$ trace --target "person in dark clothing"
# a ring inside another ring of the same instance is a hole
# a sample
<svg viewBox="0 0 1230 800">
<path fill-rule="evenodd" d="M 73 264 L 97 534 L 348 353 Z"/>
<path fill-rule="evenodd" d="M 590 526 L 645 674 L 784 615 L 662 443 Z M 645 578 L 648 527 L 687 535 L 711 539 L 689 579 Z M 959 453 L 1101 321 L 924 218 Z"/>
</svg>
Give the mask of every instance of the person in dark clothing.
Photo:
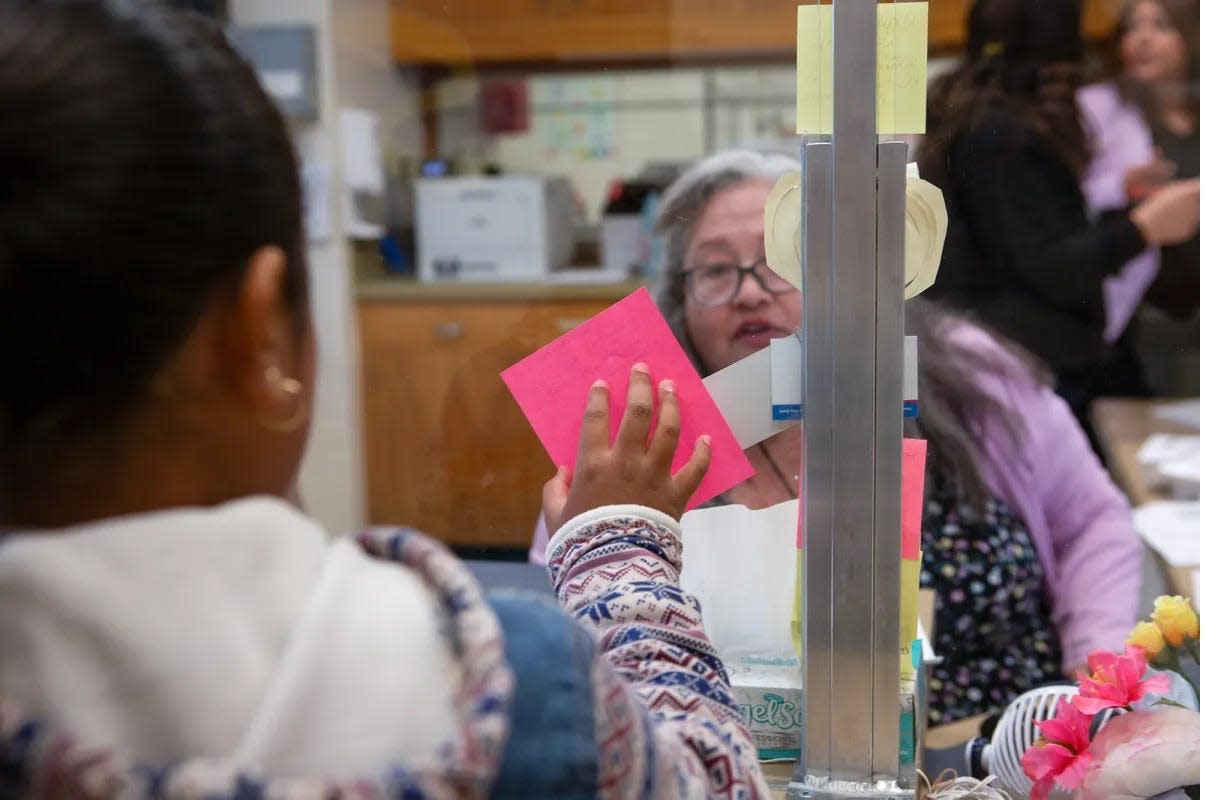
<svg viewBox="0 0 1230 800">
<path fill-rule="evenodd" d="M 1161 188 L 1131 210 L 1109 211 L 1093 218 L 1088 214 L 1079 178 L 1090 155 L 1074 97 L 1081 73 L 1080 3 L 1075 0 L 976 0 L 969 13 L 966 52 L 957 69 L 939 79 L 931 93 L 927 136 L 919 156 L 921 175 L 943 189 L 951 220 L 939 274 L 930 296 L 971 312 L 1042 359 L 1056 375 L 1057 388 L 1088 432 L 1089 402 L 1098 394 L 1144 394 L 1144 385 L 1128 351 L 1104 340 L 1103 280 L 1147 248 L 1190 239 L 1198 220 L 1199 182 L 1176 182 Z"/>
</svg>

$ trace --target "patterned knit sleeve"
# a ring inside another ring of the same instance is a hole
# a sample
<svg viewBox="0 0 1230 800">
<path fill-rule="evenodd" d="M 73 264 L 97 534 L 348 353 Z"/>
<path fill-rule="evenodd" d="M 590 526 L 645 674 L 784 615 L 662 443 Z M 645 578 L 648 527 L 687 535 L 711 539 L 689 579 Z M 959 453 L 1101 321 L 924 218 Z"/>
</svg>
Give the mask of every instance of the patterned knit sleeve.
<svg viewBox="0 0 1230 800">
<path fill-rule="evenodd" d="M 548 566 L 558 598 L 567 610 L 597 636 L 599 654 L 593 669 L 599 757 L 599 796 L 605 798 L 765 798 L 769 796 L 752 738 L 742 720 L 723 665 L 704 633 L 698 601 L 679 587 L 682 547 L 680 524 L 661 512 L 638 506 L 607 506 L 574 518 L 556 533 L 548 547 Z"/>
</svg>

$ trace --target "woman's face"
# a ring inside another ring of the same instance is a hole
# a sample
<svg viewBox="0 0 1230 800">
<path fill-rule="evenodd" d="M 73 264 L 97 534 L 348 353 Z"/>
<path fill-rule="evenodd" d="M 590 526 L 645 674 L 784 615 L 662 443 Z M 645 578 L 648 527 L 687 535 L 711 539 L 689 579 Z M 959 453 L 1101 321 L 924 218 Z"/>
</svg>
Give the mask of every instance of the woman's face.
<svg viewBox="0 0 1230 800">
<path fill-rule="evenodd" d="M 1182 37 L 1162 5 L 1154 0 L 1142 0 L 1131 9 L 1120 45 L 1121 56 L 1127 76 L 1143 83 L 1182 81 L 1186 76 L 1189 68 L 1187 50 Z"/>
<path fill-rule="evenodd" d="M 711 372 L 718 371 L 766 347 L 771 339 L 787 336 L 801 324 L 801 293 L 792 289 L 783 294 L 771 294 L 750 275 L 744 275 L 737 292 L 727 303 L 705 308 L 694 299 L 691 290 L 685 291 L 684 321 L 690 338 L 703 365 Z M 721 265 L 761 265 L 757 271 L 769 275 L 764 263 L 764 207 L 772 188 L 771 182 L 757 179 L 742 182 L 723 189 L 713 196 L 696 221 L 684 257 L 684 271 L 710 268 Z"/>
</svg>

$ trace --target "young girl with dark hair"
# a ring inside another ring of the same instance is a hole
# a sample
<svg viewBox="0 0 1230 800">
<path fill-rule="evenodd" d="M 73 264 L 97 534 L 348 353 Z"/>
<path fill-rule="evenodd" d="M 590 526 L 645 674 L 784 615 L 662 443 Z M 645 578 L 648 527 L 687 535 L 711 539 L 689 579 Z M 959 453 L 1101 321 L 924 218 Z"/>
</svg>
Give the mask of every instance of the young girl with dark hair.
<svg viewBox="0 0 1230 800">
<path fill-rule="evenodd" d="M 612 445 L 606 388 L 591 391 L 575 477 L 561 472 L 543 491 L 554 537 L 549 569 L 562 605 L 513 596 L 484 596 L 476 580 L 447 549 L 413 530 L 376 530 L 332 541 L 318 524 L 281 499 L 293 482 L 309 427 L 315 364 L 296 159 L 284 122 L 217 26 L 200 18 L 123 0 L 7 0 L 0 4 L 0 364 L 0 708 L 0 797 L 180 798 L 395 797 L 768 797 L 755 750 L 693 599 L 680 590 L 680 514 L 707 467 L 708 445 L 702 436 L 685 468 L 671 476 L 679 409 L 668 377 L 633 369 L 627 414 Z"/>
</svg>

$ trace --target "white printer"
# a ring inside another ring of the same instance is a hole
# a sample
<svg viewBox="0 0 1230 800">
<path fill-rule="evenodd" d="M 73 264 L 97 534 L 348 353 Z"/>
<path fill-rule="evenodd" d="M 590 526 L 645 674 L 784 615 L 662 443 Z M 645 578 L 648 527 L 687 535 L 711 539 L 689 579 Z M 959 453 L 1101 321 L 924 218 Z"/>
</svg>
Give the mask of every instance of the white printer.
<svg viewBox="0 0 1230 800">
<path fill-rule="evenodd" d="M 543 280 L 549 272 L 566 266 L 574 244 L 572 197 L 567 179 L 556 177 L 502 176 L 420 178 L 416 183 L 417 264 L 419 280 L 427 282 L 452 281 L 490 282 Z"/>
</svg>

